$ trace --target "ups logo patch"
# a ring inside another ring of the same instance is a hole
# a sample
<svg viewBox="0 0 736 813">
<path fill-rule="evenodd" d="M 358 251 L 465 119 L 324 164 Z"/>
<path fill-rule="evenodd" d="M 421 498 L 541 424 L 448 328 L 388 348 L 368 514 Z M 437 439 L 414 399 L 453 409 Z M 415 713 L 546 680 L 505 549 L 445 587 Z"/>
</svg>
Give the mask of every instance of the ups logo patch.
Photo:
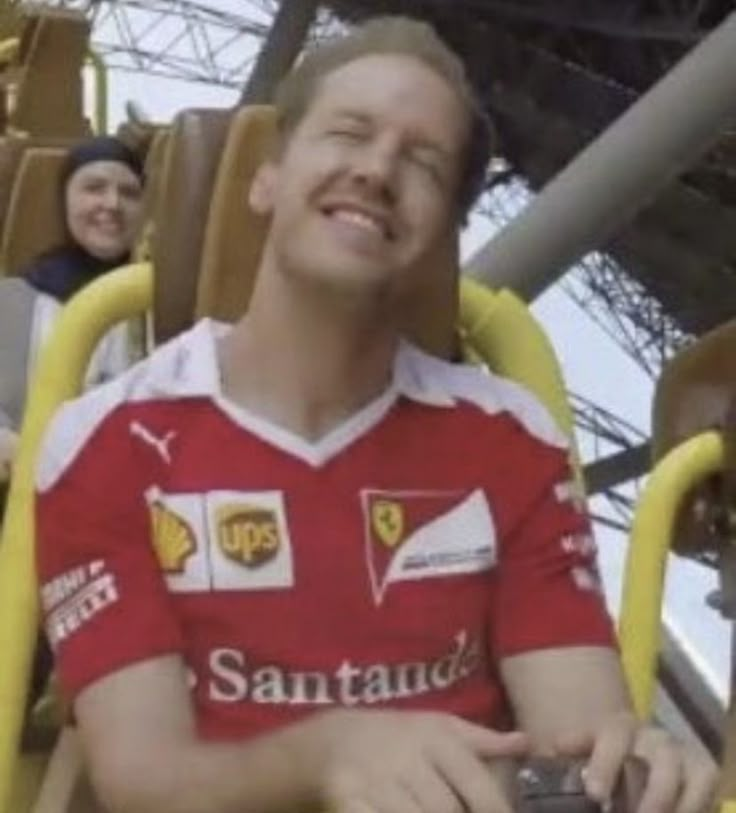
<svg viewBox="0 0 736 813">
<path fill-rule="evenodd" d="M 243 504 L 226 504 L 217 508 L 216 525 L 217 542 L 225 557 L 248 568 L 257 568 L 275 557 L 281 546 L 277 516 L 274 510 L 259 506 Z"/>
<path fill-rule="evenodd" d="M 196 539 L 192 529 L 185 520 L 159 502 L 153 502 L 150 507 L 152 530 L 153 546 L 162 570 L 165 574 L 180 574 L 184 572 L 187 560 L 197 549 Z"/>
</svg>

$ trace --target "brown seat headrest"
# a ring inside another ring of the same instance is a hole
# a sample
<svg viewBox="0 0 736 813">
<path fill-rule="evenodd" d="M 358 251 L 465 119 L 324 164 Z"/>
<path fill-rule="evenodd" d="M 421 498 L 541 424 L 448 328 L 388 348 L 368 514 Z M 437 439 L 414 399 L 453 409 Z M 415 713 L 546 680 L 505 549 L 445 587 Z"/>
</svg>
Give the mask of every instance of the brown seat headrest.
<svg viewBox="0 0 736 813">
<path fill-rule="evenodd" d="M 721 326 L 704 336 L 691 346 L 680 352 L 665 368 L 658 383 L 654 401 L 652 426 L 654 455 L 657 460 L 681 441 L 707 430 L 724 426 L 727 413 L 736 395 L 736 320 Z"/>
<path fill-rule="evenodd" d="M 717 328 L 680 353 L 666 366 L 658 383 L 653 406 L 652 445 L 655 460 L 659 459 L 678 444 L 707 430 L 729 426 L 729 413 L 733 415 L 736 392 L 736 320 Z M 727 503 L 730 498 L 719 477 L 713 477 L 693 490 L 680 508 L 674 531 L 672 549 L 684 555 L 698 557 L 711 556 L 724 542 L 719 522 L 714 520 L 729 510 Z"/>
<path fill-rule="evenodd" d="M 160 178 L 154 217 L 152 256 L 155 269 L 154 326 L 155 341 L 160 343 L 188 328 L 193 322 L 204 235 L 217 168 L 220 161 L 232 111 L 218 110 L 185 110 L 175 118 L 171 128 Z"/>
<path fill-rule="evenodd" d="M 65 226 L 59 200 L 59 178 L 66 155 L 66 149 L 47 147 L 34 147 L 23 151 L 10 199 L 0 247 L 0 266 L 8 276 L 17 274 L 38 255 L 63 243 L 65 239 Z"/>
<path fill-rule="evenodd" d="M 16 130 L 36 136 L 48 136 L 73 138 L 89 136 L 90 129 L 84 115 L 82 70 L 88 49 L 90 23 L 81 12 L 61 9 L 41 8 L 29 8 L 23 12 L 24 21 L 16 63 L 17 87 L 8 122 Z"/>
</svg>

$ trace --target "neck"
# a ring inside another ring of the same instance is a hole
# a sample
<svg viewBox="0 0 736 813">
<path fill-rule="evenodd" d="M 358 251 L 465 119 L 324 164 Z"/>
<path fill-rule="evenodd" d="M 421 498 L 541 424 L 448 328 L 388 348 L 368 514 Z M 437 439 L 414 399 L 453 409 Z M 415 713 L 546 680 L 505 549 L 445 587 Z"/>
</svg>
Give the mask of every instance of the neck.
<svg viewBox="0 0 736 813">
<path fill-rule="evenodd" d="M 224 393 L 234 402 L 309 440 L 318 439 L 385 391 L 390 381 L 398 335 L 387 312 L 382 314 L 376 301 L 366 303 L 365 296 L 328 295 L 277 273 L 259 273 L 248 313 L 227 336 L 220 348 Z"/>
</svg>

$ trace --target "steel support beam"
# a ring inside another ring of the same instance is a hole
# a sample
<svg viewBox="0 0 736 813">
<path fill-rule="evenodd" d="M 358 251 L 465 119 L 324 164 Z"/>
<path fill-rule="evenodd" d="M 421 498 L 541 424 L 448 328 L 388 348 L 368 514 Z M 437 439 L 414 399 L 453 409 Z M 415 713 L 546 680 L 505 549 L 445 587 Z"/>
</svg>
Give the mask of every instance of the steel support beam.
<svg viewBox="0 0 736 813">
<path fill-rule="evenodd" d="M 703 153 L 727 125 L 736 119 L 736 12 L 732 14 L 570 164 L 552 180 L 523 213 L 475 255 L 466 266 L 466 272 L 495 287 L 509 287 L 528 300 L 534 299 L 591 249 L 601 246 L 663 187 Z"/>
<path fill-rule="evenodd" d="M 319 7 L 319 0 L 281 0 L 270 31 L 263 45 L 240 99 L 240 105 L 263 104 L 270 102 L 279 82 L 291 68 L 302 49 Z"/>
<path fill-rule="evenodd" d="M 638 478 L 644 475 L 651 468 L 651 452 L 649 443 L 645 443 L 638 446 L 626 449 L 602 459 L 597 460 L 585 466 L 584 473 L 587 494 L 590 496 L 607 491 L 621 484 Z"/>
</svg>

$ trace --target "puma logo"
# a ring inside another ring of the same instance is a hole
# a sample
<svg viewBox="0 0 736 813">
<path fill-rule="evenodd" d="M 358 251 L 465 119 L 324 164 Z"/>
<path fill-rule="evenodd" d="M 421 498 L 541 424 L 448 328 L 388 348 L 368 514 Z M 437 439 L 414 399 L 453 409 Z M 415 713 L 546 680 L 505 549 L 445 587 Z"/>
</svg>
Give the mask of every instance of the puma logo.
<svg viewBox="0 0 736 813">
<path fill-rule="evenodd" d="M 158 437 L 137 420 L 130 423 L 130 432 L 132 436 L 137 437 L 150 446 L 158 453 L 165 463 L 170 465 L 172 461 L 169 445 L 177 435 L 176 431 L 171 431 L 162 437 Z"/>
</svg>

